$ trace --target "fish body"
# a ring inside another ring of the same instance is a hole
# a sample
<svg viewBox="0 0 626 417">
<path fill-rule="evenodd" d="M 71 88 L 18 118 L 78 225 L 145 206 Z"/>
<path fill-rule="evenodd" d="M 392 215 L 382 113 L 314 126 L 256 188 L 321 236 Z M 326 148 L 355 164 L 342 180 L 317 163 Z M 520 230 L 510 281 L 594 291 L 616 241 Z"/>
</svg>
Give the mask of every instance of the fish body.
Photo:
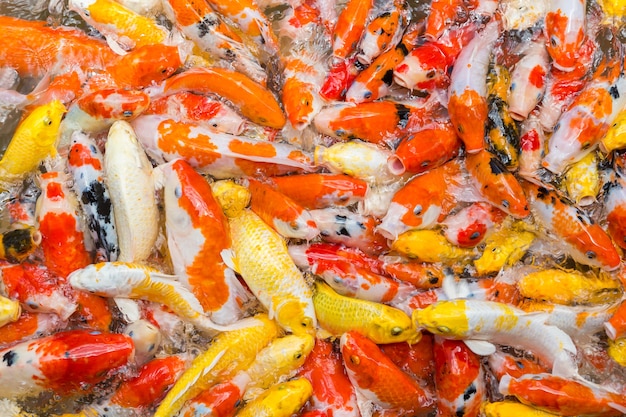
<svg viewBox="0 0 626 417">
<path fill-rule="evenodd" d="M 298 412 L 306 402 L 312 393 L 312 387 L 310 382 L 304 378 L 297 378 L 285 382 L 276 384 L 268 389 L 258 397 L 248 403 L 236 414 L 241 417 L 289 417 Z"/>
<path fill-rule="evenodd" d="M 152 166 L 136 136 L 132 127 L 126 121 L 116 121 L 110 128 L 105 148 L 104 167 L 106 175 L 106 184 L 108 188 L 112 204 L 120 251 L 118 260 L 122 262 L 141 262 L 146 260 L 154 248 L 158 233 L 159 214 L 154 191 L 154 181 L 152 177 Z"/>
<path fill-rule="evenodd" d="M 604 326 L 606 333 L 611 340 L 616 340 L 625 336 L 626 334 L 626 302 L 621 302 L 617 309 L 613 312 L 611 316 L 604 324 Z"/>
<path fill-rule="evenodd" d="M 45 390 L 54 390 L 57 395 L 66 395 L 83 390 L 88 390 L 98 383 L 106 379 L 109 373 L 127 364 L 132 358 L 134 350 L 132 342 L 126 335 L 96 332 L 85 330 L 72 330 L 56 333 L 54 335 L 20 343 L 0 351 L 4 359 L 0 376 L 2 383 L 1 395 L 5 398 L 20 398 L 36 396 Z"/>
<path fill-rule="evenodd" d="M 626 179 L 621 175 L 616 173 L 605 186 L 604 203 L 603 211 L 606 216 L 606 220 L 608 224 L 608 232 L 617 246 L 623 249 L 626 248 Z"/>
<path fill-rule="evenodd" d="M 546 48 L 552 60 L 555 67 L 563 71 L 571 71 L 575 65 L 579 50 L 586 39 L 585 27 L 586 23 L 585 1 L 581 0 L 571 1 L 567 1 L 556 0 L 550 2 L 545 18 Z"/>
<path fill-rule="evenodd" d="M 520 417 L 552 417 L 557 415 L 515 401 L 505 400 L 505 401 L 485 403 L 481 407 L 482 411 L 486 417 L 505 417 L 514 415 Z"/>
<path fill-rule="evenodd" d="M 119 254 L 119 248 L 114 214 L 110 194 L 104 180 L 104 158 L 94 139 L 81 132 L 73 132 L 68 157 L 68 169 L 73 179 L 73 189 L 87 219 L 87 225 L 91 236 L 96 247 L 98 257 L 105 260 L 116 261 Z"/>
<path fill-rule="evenodd" d="M 421 336 L 414 329 L 408 316 L 402 311 L 383 304 L 351 298 L 337 294 L 334 290 L 324 283 L 316 281 L 314 297 L 313 299 L 316 313 L 321 327 L 334 335 L 338 336 L 349 331 L 355 331 L 367 337 L 375 343 L 380 344 L 407 341 L 415 344 Z"/>
<path fill-rule="evenodd" d="M 534 182 L 539 181 L 539 171 L 542 167 L 542 161 L 544 154 L 544 146 L 546 139 L 544 132 L 538 117 L 537 113 L 533 112 L 522 123 L 520 129 L 520 141 L 519 164 L 518 172 L 519 176 L 529 181 Z"/>
<path fill-rule="evenodd" d="M 293 175 L 270 178 L 270 181 L 282 194 L 286 195 L 307 209 L 320 209 L 332 206 L 347 206 L 364 199 L 368 188 L 367 182 L 345 174 L 332 174 L 310 173 L 312 174 Z"/>
<path fill-rule="evenodd" d="M 367 0 L 363 1 L 357 0 L 349 0 L 339 15 L 332 35 L 332 49 L 334 58 L 339 59 L 344 59 L 356 51 L 357 46 L 364 32 L 368 15 L 374 4 L 374 0 Z"/>
<path fill-rule="evenodd" d="M 216 417 L 233 417 L 241 407 L 243 393 L 241 387 L 231 380 L 219 383 L 204 391 L 185 403 L 178 415 L 182 417 L 194 417 L 201 415 Z"/>
<path fill-rule="evenodd" d="M 356 57 L 363 65 L 370 65 L 375 58 L 386 51 L 394 47 L 400 39 L 404 30 L 406 18 L 405 4 L 401 1 L 390 0 L 384 2 L 373 10 L 373 16 L 367 25 L 359 43 L 358 50 Z"/>
<path fill-rule="evenodd" d="M 473 262 L 479 275 L 492 274 L 499 272 L 503 267 L 514 264 L 522 258 L 537 236 L 531 231 L 527 230 L 523 223 L 516 222 L 512 223 L 503 222 L 502 226 L 498 228 L 489 236 L 485 240 L 485 247 L 480 257 Z"/>
<path fill-rule="evenodd" d="M 461 248 L 450 243 L 443 234 L 436 230 L 425 230 L 413 229 L 403 233 L 396 238 L 391 245 L 390 249 L 411 259 L 416 259 L 422 262 L 430 263 L 443 262 L 461 262 L 466 261 L 474 256 L 474 252 L 472 248 Z"/>
<path fill-rule="evenodd" d="M 310 125 L 316 116 L 322 109 L 326 101 L 320 96 L 319 91 L 322 84 L 325 71 L 318 58 L 313 52 L 303 51 L 299 52 L 293 52 L 291 56 L 285 58 L 286 62 L 285 67 L 285 80 L 283 84 L 282 99 L 286 115 L 291 125 L 296 129 L 301 131 Z"/>
<path fill-rule="evenodd" d="M 21 315 L 15 321 L 6 324 L 0 328 L 0 348 L 4 348 L 29 339 L 33 339 L 50 335 L 63 329 L 68 324 L 62 321 L 58 315 L 46 313 L 34 313 L 26 311 L 22 311 Z"/>
<path fill-rule="evenodd" d="M 522 357 L 515 356 L 511 354 L 500 351 L 496 351 L 487 358 L 489 367 L 499 381 L 504 375 L 509 375 L 514 378 L 522 376 L 526 374 L 537 374 L 547 372 L 547 369 L 541 364 L 534 360 Z"/>
</svg>

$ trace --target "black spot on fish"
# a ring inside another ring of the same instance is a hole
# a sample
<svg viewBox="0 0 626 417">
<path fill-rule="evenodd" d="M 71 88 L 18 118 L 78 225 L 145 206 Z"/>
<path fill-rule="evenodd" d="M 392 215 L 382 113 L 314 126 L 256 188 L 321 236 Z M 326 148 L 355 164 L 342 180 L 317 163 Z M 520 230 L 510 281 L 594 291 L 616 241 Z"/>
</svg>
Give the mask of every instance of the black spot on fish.
<svg viewBox="0 0 626 417">
<path fill-rule="evenodd" d="M 389 86 L 392 84 L 393 80 L 393 69 L 388 69 L 390 70 L 386 71 L 382 78 L 382 80 L 385 84 Z"/>
<path fill-rule="evenodd" d="M 197 28 L 199 32 L 198 35 L 201 39 L 205 36 L 210 32 L 212 27 L 216 25 L 218 22 L 216 18 L 212 16 L 211 16 L 203 18 L 200 22 L 197 23 Z"/>
<path fill-rule="evenodd" d="M 354 64 L 356 69 L 360 72 L 360 71 L 364 70 L 367 66 L 364 64 L 358 61 L 357 60 Z"/>
<path fill-rule="evenodd" d="M 537 191 L 537 198 L 540 199 L 545 199 L 548 193 L 548 191 L 547 189 L 543 187 L 539 187 Z"/>
<path fill-rule="evenodd" d="M 226 49 L 224 52 L 225 58 L 226 59 L 230 61 L 234 60 L 236 57 L 236 56 L 235 52 L 230 49 Z"/>
<path fill-rule="evenodd" d="M 499 159 L 495 157 L 491 157 L 489 164 L 491 171 L 494 175 L 498 175 L 504 173 L 504 172 L 508 172 L 506 167 Z"/>
<path fill-rule="evenodd" d="M 5 364 L 9 367 L 15 364 L 17 359 L 17 354 L 13 351 L 11 350 L 9 351 L 3 355 L 2 360 L 2 361 L 7 363 Z"/>
<path fill-rule="evenodd" d="M 344 235 L 342 236 L 352 237 L 347 229 L 348 228 L 343 227 L 337 231 L 338 236 L 339 235 Z"/>
<path fill-rule="evenodd" d="M 410 113 L 410 109 L 407 107 L 401 104 L 397 104 L 395 105 L 396 109 L 396 112 L 399 120 L 398 125 L 401 128 L 405 128 L 408 122 L 409 117 Z"/>
<path fill-rule="evenodd" d="M 470 240 L 474 240 L 480 237 L 481 233 L 477 231 L 473 233 L 470 236 Z"/>
<path fill-rule="evenodd" d="M 609 88 L 609 92 L 612 98 L 614 99 L 618 99 L 620 96 L 619 92 L 616 86 L 614 85 Z"/>
<path fill-rule="evenodd" d="M 472 398 L 472 396 L 476 394 L 478 392 L 474 383 L 471 383 L 464 392 L 463 397 L 464 401 L 467 401 Z"/>
<path fill-rule="evenodd" d="M 409 52 L 406 46 L 401 42 L 396 48 L 397 49 L 401 51 L 401 52 L 404 56 L 408 55 Z"/>
</svg>

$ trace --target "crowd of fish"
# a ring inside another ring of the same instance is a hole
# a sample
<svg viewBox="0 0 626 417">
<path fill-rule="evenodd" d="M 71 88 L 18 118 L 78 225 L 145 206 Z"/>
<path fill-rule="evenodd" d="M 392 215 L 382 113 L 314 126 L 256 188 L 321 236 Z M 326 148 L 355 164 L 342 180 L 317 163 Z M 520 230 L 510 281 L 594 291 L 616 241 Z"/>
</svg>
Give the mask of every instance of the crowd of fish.
<svg viewBox="0 0 626 417">
<path fill-rule="evenodd" d="M 626 416 L 626 269 L 622 257 L 626 245 L 626 77 L 624 73 L 626 2 L 619 0 L 344 0 L 57 0 L 39 17 L 0 4 L 0 130 L 8 139 L 0 164 L 0 416 L 164 417 L 241 416 L 369 417 L 374 416 Z"/>
</svg>

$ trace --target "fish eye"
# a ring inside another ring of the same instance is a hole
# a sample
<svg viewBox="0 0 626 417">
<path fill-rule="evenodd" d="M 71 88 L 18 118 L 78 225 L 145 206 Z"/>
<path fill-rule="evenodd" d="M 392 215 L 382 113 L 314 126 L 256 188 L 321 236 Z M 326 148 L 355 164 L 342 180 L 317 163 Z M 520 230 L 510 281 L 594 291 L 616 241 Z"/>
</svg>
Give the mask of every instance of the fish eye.
<svg viewBox="0 0 626 417">
<path fill-rule="evenodd" d="M 308 327 L 312 326 L 312 319 L 308 317 L 305 317 L 301 322 L 301 326 L 304 327 Z"/>
<path fill-rule="evenodd" d="M 351 355 L 350 358 L 349 357 L 351 363 L 355 365 L 359 365 L 360 363 L 360 358 L 356 355 Z"/>
<path fill-rule="evenodd" d="M 413 212 L 415 215 L 419 215 L 421 214 L 423 209 L 421 205 L 420 206 L 419 204 L 414 207 Z"/>
<path fill-rule="evenodd" d="M 47 126 L 48 126 L 52 125 L 52 121 L 49 117 L 45 117 L 43 120 L 43 123 Z"/>
<path fill-rule="evenodd" d="M 394 336 L 400 336 L 398 335 L 402 334 L 403 330 L 401 327 L 396 327 L 398 326 L 391 328 L 391 335 Z"/>
<path fill-rule="evenodd" d="M 297 223 L 295 222 L 291 222 L 289 225 L 290 228 L 295 231 L 299 229 L 299 227 Z"/>
<path fill-rule="evenodd" d="M 559 43 L 557 38 L 555 37 L 557 36 L 551 36 L 550 41 L 551 45 L 554 47 L 558 45 L 558 43 Z"/>
<path fill-rule="evenodd" d="M 300 359 L 302 357 L 302 353 L 299 352 L 295 354 L 294 357 L 296 359 Z"/>
<path fill-rule="evenodd" d="M 163 68 L 163 70 L 162 68 L 160 72 L 163 74 L 166 74 L 167 72 L 167 68 Z"/>
<path fill-rule="evenodd" d="M 438 326 L 437 329 L 438 332 L 443 333 L 449 333 L 451 329 L 445 326 Z"/>
<path fill-rule="evenodd" d="M 587 258 L 590 259 L 595 259 L 597 255 L 596 254 L 594 251 L 587 251 L 586 254 Z"/>
<path fill-rule="evenodd" d="M 431 70 L 426 73 L 426 77 L 429 79 L 433 78 L 435 75 L 435 71 L 433 70 Z"/>
<path fill-rule="evenodd" d="M 131 117 L 133 116 L 133 112 L 129 110 L 127 110 L 123 112 L 123 116 L 126 117 Z"/>
</svg>

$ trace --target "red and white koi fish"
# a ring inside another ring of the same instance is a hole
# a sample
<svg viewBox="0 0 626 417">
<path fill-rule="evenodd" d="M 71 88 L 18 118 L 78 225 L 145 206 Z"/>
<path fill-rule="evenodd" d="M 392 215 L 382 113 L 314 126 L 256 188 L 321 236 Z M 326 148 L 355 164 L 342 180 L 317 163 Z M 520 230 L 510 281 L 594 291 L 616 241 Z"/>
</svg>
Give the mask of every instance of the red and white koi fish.
<svg viewBox="0 0 626 417">
<path fill-rule="evenodd" d="M 516 178 L 497 157 L 487 150 L 482 150 L 478 152 L 467 154 L 465 164 L 474 185 L 479 194 L 483 196 L 487 201 L 499 208 L 508 214 L 519 219 L 527 217 L 530 213 L 527 200 L 521 185 Z"/>
<path fill-rule="evenodd" d="M 251 194 L 250 209 L 253 211 L 282 236 L 288 238 L 304 239 L 309 241 L 316 237 L 320 232 L 310 212 L 287 196 L 276 190 L 270 185 L 249 177 L 248 182 L 248 188 Z"/>
<path fill-rule="evenodd" d="M 540 374 L 528 374 L 515 379 L 506 375 L 500 380 L 499 389 L 501 394 L 515 396 L 520 402 L 559 415 L 566 415 L 620 416 L 626 413 L 626 402 L 623 395 L 582 379 L 569 379 L 546 373 Z"/>
<path fill-rule="evenodd" d="M 422 388 L 419 383 L 401 370 L 386 356 L 374 342 L 356 332 L 352 331 L 342 334 L 340 341 L 340 347 L 347 374 L 357 393 L 357 399 L 360 395 L 366 402 L 370 402 L 384 409 L 399 409 L 398 411 L 408 413 L 422 413 L 434 409 L 434 396 Z M 359 408 L 363 409 L 363 405 L 359 404 Z"/>
<path fill-rule="evenodd" d="M 201 122 L 219 132 L 229 133 L 237 135 L 242 134 L 246 127 L 248 122 L 233 109 L 224 103 L 214 98 L 208 96 L 183 91 L 152 100 L 144 114 L 166 115 L 180 122 Z"/>
<path fill-rule="evenodd" d="M 379 346 L 383 353 L 398 367 L 416 380 L 427 390 L 431 392 L 435 392 L 434 379 L 435 370 L 434 345 L 434 336 L 424 332 L 420 341 L 410 345 L 406 343 L 399 342 L 380 345 Z"/>
<path fill-rule="evenodd" d="M 554 236 L 572 258 L 579 263 L 596 267 L 606 270 L 614 270 L 619 267 L 621 259 L 611 239 L 601 226 L 595 223 L 581 210 L 564 199 L 555 191 L 551 191 L 531 183 L 525 183 L 525 189 L 528 199 L 530 209 L 536 222 L 544 228 L 549 234 Z"/>
<path fill-rule="evenodd" d="M 182 417 L 194 417 L 198 415 L 202 415 L 216 417 L 233 417 L 241 407 L 242 403 L 243 390 L 241 386 L 234 382 L 235 377 L 231 380 L 217 383 L 211 387 L 185 403 L 178 415 Z"/>
<path fill-rule="evenodd" d="M 448 216 L 441 222 L 445 229 L 444 234 L 451 243 L 460 247 L 474 247 L 482 242 L 490 231 L 497 225 L 503 222 L 506 215 L 503 211 L 490 204 L 480 202 L 473 203 L 454 214 Z"/>
<path fill-rule="evenodd" d="M 364 33 L 367 19 L 370 12 L 374 6 L 374 0 L 349 0 L 339 15 L 332 34 L 332 49 L 334 58 L 341 60 L 345 59 L 356 51 L 359 41 Z"/>
<path fill-rule="evenodd" d="M 508 375 L 514 378 L 518 378 L 527 374 L 539 374 L 548 372 L 547 368 L 536 361 L 523 357 L 519 357 L 499 350 L 488 356 L 487 361 L 489 368 L 493 373 L 498 381 L 501 380 L 504 375 Z"/>
<path fill-rule="evenodd" d="M 179 158 L 184 159 L 197 169 L 219 178 L 248 175 L 257 175 L 257 170 L 268 175 L 277 175 L 292 172 L 313 171 L 312 159 L 301 150 L 289 144 L 264 141 L 216 132 L 200 123 L 188 123 L 178 122 L 165 116 L 147 115 L 136 119 L 133 123 L 141 143 L 149 155 L 156 160 L 164 162 Z"/>
<path fill-rule="evenodd" d="M 487 390 L 484 373 L 479 356 L 472 352 L 462 341 L 447 340 L 434 336 L 435 383 L 437 396 L 437 416 L 457 416 L 478 417 L 481 404 L 486 397 Z"/>
<path fill-rule="evenodd" d="M 265 71 L 249 49 L 244 44 L 242 38 L 231 29 L 210 6 L 206 1 L 196 2 L 191 3 L 185 0 L 166 0 L 163 4 L 166 16 L 191 40 L 202 50 L 214 57 L 218 57 L 227 62 L 236 70 L 241 72 L 256 81 L 264 84 L 267 78 Z"/>
<path fill-rule="evenodd" d="M 564 71 L 571 71 L 575 66 L 575 62 L 579 56 L 578 53 L 586 39 L 585 29 L 586 23 L 586 0 L 580 0 L 568 1 L 560 0 L 554 0 L 549 3 L 549 7 L 545 19 L 546 48 L 552 60 L 552 65 L 558 69 Z"/>
<path fill-rule="evenodd" d="M 298 374 L 309 380 L 313 387 L 313 393 L 308 404 L 302 416 L 315 417 L 356 417 L 360 416 L 354 389 L 347 376 L 339 353 L 334 350 L 331 342 L 318 338 L 313 349 Z"/>
<path fill-rule="evenodd" d="M 104 380 L 112 373 L 132 360 L 134 349 L 131 339 L 124 335 L 80 330 L 74 330 L 57 333 L 51 336 L 24 342 L 0 351 L 3 360 L 0 364 L 0 395 L 5 398 L 16 398 L 33 397 L 47 390 L 52 390 L 58 395 L 67 395 L 73 393 L 90 391 L 94 385 Z"/>
<path fill-rule="evenodd" d="M 524 51 L 524 55 L 516 64 L 511 74 L 511 82 L 509 88 L 509 93 L 507 100 L 511 117 L 517 120 L 525 120 L 531 112 L 537 105 L 543 97 L 546 86 L 546 78 L 549 68 L 548 55 L 545 46 L 544 38 L 540 37 L 530 44 Z"/>
<path fill-rule="evenodd" d="M 67 326 L 67 322 L 63 321 L 57 314 L 28 312 L 23 310 L 20 316 L 16 321 L 0 326 L 0 349 L 2 349 L 23 341 L 43 337 L 55 333 L 63 329 Z"/>
<path fill-rule="evenodd" d="M 374 216 L 364 216 L 342 207 L 335 208 L 312 210 L 310 212 L 316 224 L 320 231 L 320 235 L 323 241 L 334 243 L 343 244 L 349 247 L 357 248 L 368 254 L 376 254 L 388 248 L 387 242 L 384 236 L 376 231 L 379 222 Z"/>
<path fill-rule="evenodd" d="M 455 127 L 468 153 L 474 153 L 484 148 L 485 126 L 488 113 L 486 80 L 492 49 L 499 35 L 499 25 L 497 21 L 492 21 L 478 34 L 472 40 L 460 53 L 453 68 L 450 79 L 448 110 L 451 122 Z"/>
<path fill-rule="evenodd" d="M 87 218 L 87 223 L 91 237 L 96 247 L 98 257 L 105 260 L 116 261 L 119 254 L 119 248 L 115 226 L 115 220 L 111 201 L 108 190 L 104 182 L 104 158 L 95 141 L 84 133 L 76 131 L 71 136 L 71 145 L 68 156 L 68 169 L 73 179 L 73 188 L 78 197 L 84 213 Z"/>
<path fill-rule="evenodd" d="M 410 180 L 400 189 L 394 195 L 386 215 L 377 229 L 381 234 L 389 239 L 396 239 L 398 235 L 409 230 L 418 228 L 423 229 L 431 227 L 440 220 L 456 205 L 455 188 L 459 187 L 462 181 L 461 176 L 461 166 L 457 160 L 452 160 L 441 166 L 433 169 Z"/>
<path fill-rule="evenodd" d="M 325 260 L 319 259 L 315 261 L 308 256 L 304 247 L 298 246 L 289 246 L 289 253 L 299 267 L 321 277 L 325 282 L 339 294 L 364 300 L 384 303 L 397 302 L 407 298 L 417 290 L 413 285 L 395 280 L 376 273 L 367 268 L 361 267 L 348 262 L 337 259 L 333 260 Z"/>
<path fill-rule="evenodd" d="M 537 112 L 533 112 L 522 122 L 520 130 L 520 146 L 518 174 L 526 180 L 532 182 L 540 183 L 539 171 L 542 167 L 542 162 L 544 151 L 545 135 L 540 122 Z"/>
<path fill-rule="evenodd" d="M 270 182 L 283 194 L 289 197 L 307 209 L 320 209 L 335 206 L 348 206 L 358 201 L 362 201 L 365 197 L 369 185 L 364 181 L 345 174 L 333 174 L 311 173 L 309 174 L 293 175 L 269 178 Z"/>
<path fill-rule="evenodd" d="M 233 272 L 224 262 L 223 257 L 227 257 L 231 247 L 228 222 L 213 194 L 209 183 L 186 162 L 180 159 L 161 166 L 157 169 L 163 174 L 165 218 L 168 246 L 175 272 L 179 279 L 196 297 L 202 306 L 203 311 L 211 316 L 214 321 L 221 324 L 230 324 L 243 316 L 242 305 L 250 296 L 241 285 Z"/>
<path fill-rule="evenodd" d="M 396 175 L 401 175 L 406 172 L 419 174 L 428 171 L 441 165 L 457 156 L 461 147 L 461 141 L 451 123 L 436 123 L 435 127 L 423 129 L 402 139 L 395 150 L 394 154 L 389 157 L 388 162 L 389 170 Z"/>
</svg>

